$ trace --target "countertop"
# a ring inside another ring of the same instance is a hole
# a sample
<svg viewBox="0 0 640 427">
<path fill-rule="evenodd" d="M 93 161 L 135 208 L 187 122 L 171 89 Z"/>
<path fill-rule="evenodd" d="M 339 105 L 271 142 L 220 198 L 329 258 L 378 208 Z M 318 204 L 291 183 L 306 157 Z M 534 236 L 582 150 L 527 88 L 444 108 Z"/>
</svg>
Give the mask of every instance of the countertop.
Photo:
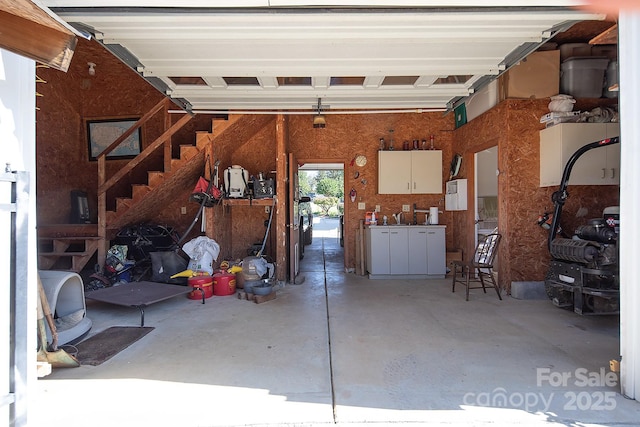
<svg viewBox="0 0 640 427">
<path fill-rule="evenodd" d="M 374 225 L 368 224 L 370 225 L 365 225 L 365 227 L 370 227 L 383 228 L 383 227 L 390 228 L 421 228 L 419 227 L 428 228 L 442 228 L 446 227 L 446 225 L 440 224 L 435 225 L 419 224 L 415 225 L 407 224 L 389 224 L 385 226 L 386 225 Z"/>
</svg>

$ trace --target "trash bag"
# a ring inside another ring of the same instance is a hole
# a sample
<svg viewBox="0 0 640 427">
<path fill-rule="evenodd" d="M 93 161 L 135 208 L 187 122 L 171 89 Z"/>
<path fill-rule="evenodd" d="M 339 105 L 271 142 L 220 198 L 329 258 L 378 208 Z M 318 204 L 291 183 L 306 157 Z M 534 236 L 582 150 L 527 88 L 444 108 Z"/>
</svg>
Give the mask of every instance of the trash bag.
<svg viewBox="0 0 640 427">
<path fill-rule="evenodd" d="M 219 244 L 216 241 L 205 236 L 199 236 L 186 243 L 181 249 L 189 256 L 191 260 L 188 265 L 189 270 L 205 272 L 212 274 L 213 272 L 213 261 L 217 260 L 220 250 Z"/>
<path fill-rule="evenodd" d="M 187 269 L 188 261 L 175 251 L 164 251 L 162 252 L 151 252 L 150 255 L 152 267 L 151 281 L 156 282 L 179 284 L 185 284 L 185 278 L 177 278 L 173 279 L 170 277 Z"/>
</svg>

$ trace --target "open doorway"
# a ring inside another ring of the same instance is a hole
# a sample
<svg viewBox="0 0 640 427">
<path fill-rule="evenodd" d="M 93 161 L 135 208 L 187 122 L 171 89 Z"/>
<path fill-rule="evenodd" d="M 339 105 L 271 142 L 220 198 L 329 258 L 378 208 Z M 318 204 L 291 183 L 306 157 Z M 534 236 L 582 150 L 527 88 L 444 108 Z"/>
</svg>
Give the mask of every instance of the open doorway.
<svg viewBox="0 0 640 427">
<path fill-rule="evenodd" d="M 484 238 L 487 234 L 491 234 L 498 226 L 498 179 L 497 175 L 498 165 L 498 147 L 494 146 L 479 152 L 475 154 L 475 192 L 476 244 Z"/>
<path fill-rule="evenodd" d="M 300 238 L 301 244 L 300 259 L 300 271 L 344 271 L 345 266 L 344 247 L 344 165 L 340 163 L 307 163 L 300 167 L 298 177 L 301 197 L 308 196 L 310 201 L 300 204 Z"/>
</svg>

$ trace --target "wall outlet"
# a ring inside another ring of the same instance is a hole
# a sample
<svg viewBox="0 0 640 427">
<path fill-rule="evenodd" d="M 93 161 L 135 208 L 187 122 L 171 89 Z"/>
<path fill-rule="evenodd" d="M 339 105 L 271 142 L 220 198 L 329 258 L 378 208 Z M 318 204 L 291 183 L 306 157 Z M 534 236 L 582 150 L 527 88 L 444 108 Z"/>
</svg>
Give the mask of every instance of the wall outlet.
<svg viewBox="0 0 640 427">
<path fill-rule="evenodd" d="M 366 208 L 366 206 L 364 202 L 358 202 L 358 210 L 365 210 Z"/>
<path fill-rule="evenodd" d="M 376 205 L 375 207 L 375 211 L 378 212 L 382 211 L 381 210 L 381 205 Z"/>
<path fill-rule="evenodd" d="M 184 215 L 187 213 L 187 209 L 186 206 L 182 206 L 181 209 L 181 214 Z"/>
<path fill-rule="evenodd" d="M 404 205 L 402 205 L 402 211 L 405 212 L 410 212 L 410 205 L 406 204 Z"/>
<path fill-rule="evenodd" d="M 270 213 L 270 206 L 265 206 L 265 213 L 268 213 L 266 214 Z"/>
</svg>

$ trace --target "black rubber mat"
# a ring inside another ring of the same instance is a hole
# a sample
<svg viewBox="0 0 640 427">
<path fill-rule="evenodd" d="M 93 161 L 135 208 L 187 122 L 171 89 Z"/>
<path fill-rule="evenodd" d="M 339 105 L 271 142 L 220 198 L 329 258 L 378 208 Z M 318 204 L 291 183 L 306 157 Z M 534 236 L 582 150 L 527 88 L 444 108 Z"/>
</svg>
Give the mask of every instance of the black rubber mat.
<svg viewBox="0 0 640 427">
<path fill-rule="evenodd" d="M 80 361 L 81 365 L 89 365 L 96 366 L 108 360 L 117 354 L 145 336 L 155 328 L 153 327 L 137 327 L 115 326 L 107 329 L 87 339 L 76 345 L 77 351 L 76 357 Z"/>
</svg>

